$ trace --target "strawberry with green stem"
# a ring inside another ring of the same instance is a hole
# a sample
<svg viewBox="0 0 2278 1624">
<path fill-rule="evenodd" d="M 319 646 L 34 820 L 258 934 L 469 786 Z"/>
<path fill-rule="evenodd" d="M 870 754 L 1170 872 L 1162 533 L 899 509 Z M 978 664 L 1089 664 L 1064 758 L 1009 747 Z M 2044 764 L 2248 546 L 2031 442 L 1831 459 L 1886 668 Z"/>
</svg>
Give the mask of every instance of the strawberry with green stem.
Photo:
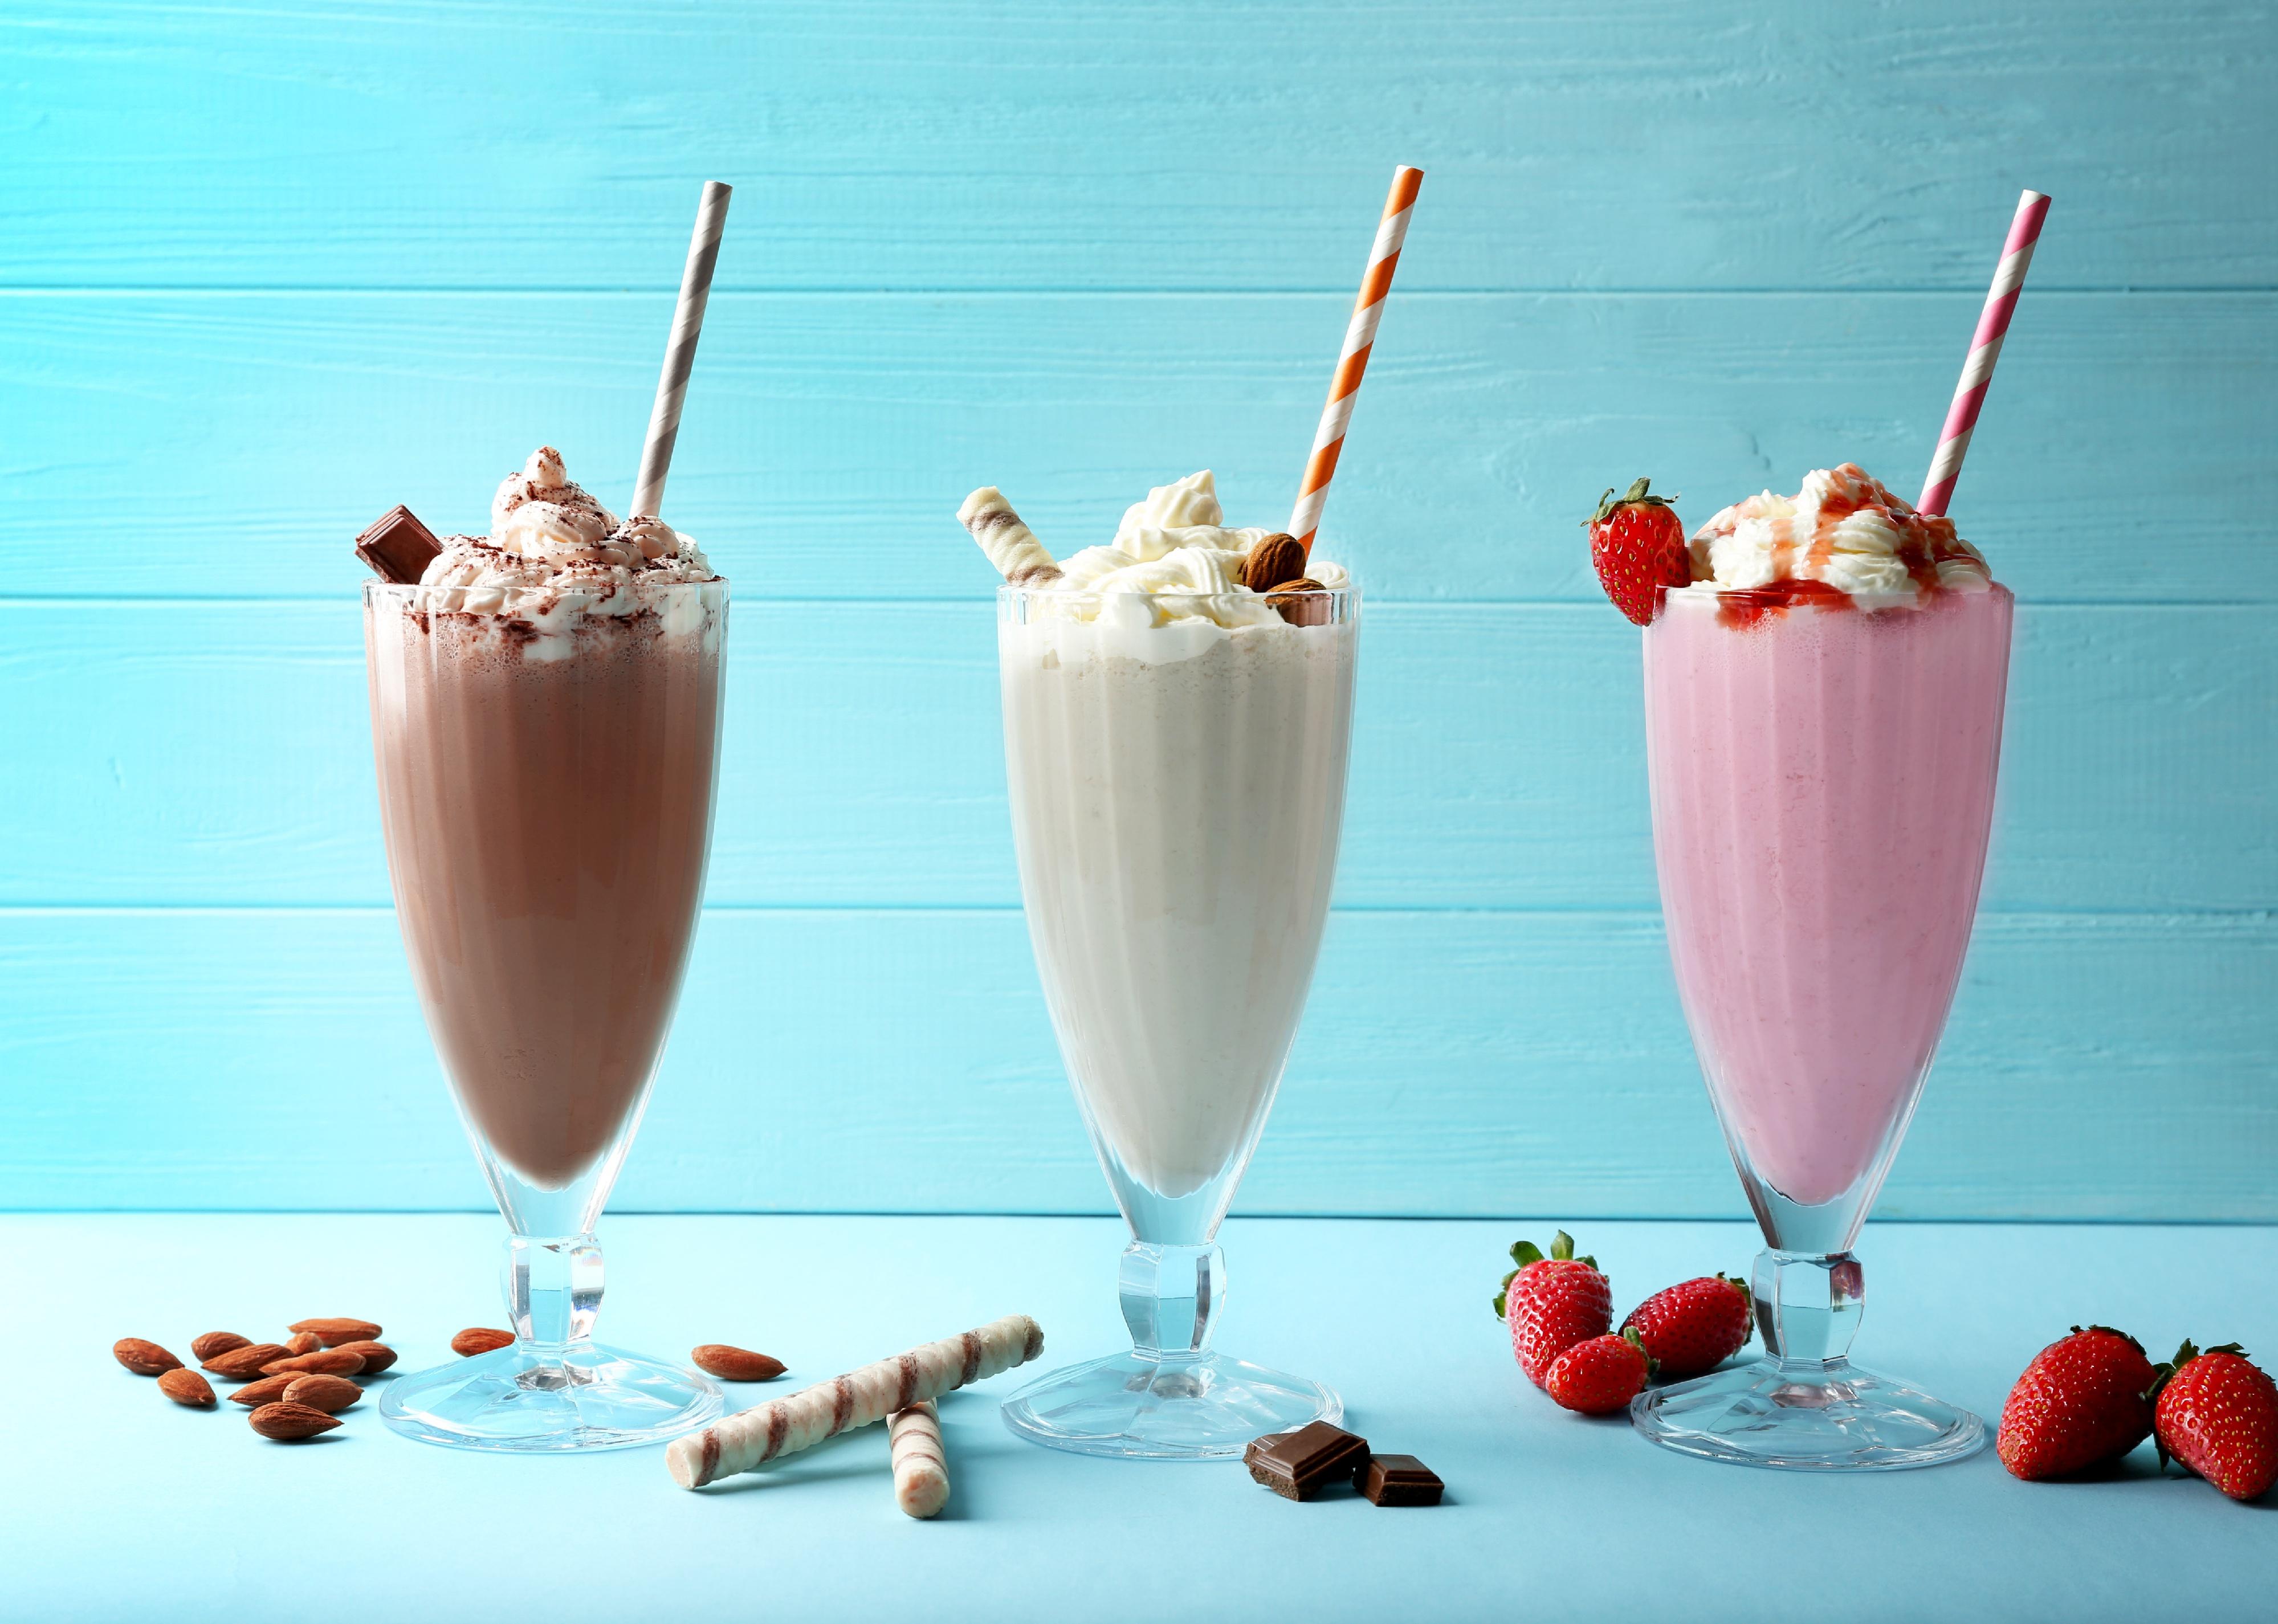
<svg viewBox="0 0 2278 1624">
<path fill-rule="evenodd" d="M 1622 1322 L 1623 1331 L 1635 1330 L 1646 1353 L 1655 1361 L 1659 1378 L 1669 1382 L 1686 1379 L 1711 1371 L 1748 1343 L 1753 1326 L 1754 1308 L 1750 1287 L 1743 1278 L 1716 1274 L 1683 1282 L 1652 1295 L 1636 1307 Z"/>
<path fill-rule="evenodd" d="M 2005 1404 L 1997 1435 L 1997 1453 L 2006 1468 L 2021 1480 L 2037 1481 L 2083 1471 L 2120 1458 L 2136 1448 L 2152 1430 L 2152 1407 L 2146 1395 L 2157 1374 L 2137 1339 L 2108 1326 L 2072 1327 L 2069 1334 L 2036 1354 L 2014 1384 Z"/>
<path fill-rule="evenodd" d="M 1537 1386 L 1544 1386 L 1551 1363 L 1575 1344 L 1607 1333 L 1611 1321 L 1611 1297 L 1607 1277 L 1597 1269 L 1594 1258 L 1575 1256 L 1573 1239 L 1563 1230 L 1556 1232 L 1549 1255 L 1525 1239 L 1512 1246 L 1511 1256 L 1518 1267 L 1504 1277 L 1502 1292 L 1494 1299 L 1495 1311 L 1506 1322 L 1520 1368 Z"/>
<path fill-rule="evenodd" d="M 1669 499 L 1648 494 L 1649 479 L 1640 477 L 1617 499 L 1609 487 L 1584 526 L 1589 534 L 1593 561 L 1606 594 L 1630 621 L 1640 626 L 1649 625 L 1657 611 L 1662 590 L 1691 583 L 1691 560 L 1683 526 Z"/>
<path fill-rule="evenodd" d="M 1586 1414 L 1604 1415 L 1620 1412 L 1644 1388 L 1655 1366 L 1633 1328 L 1621 1333 L 1596 1336 L 1574 1345 L 1556 1358 L 1547 1370 L 1544 1389 L 1563 1407 Z"/>
<path fill-rule="evenodd" d="M 2278 1384 L 2249 1360 L 2237 1344 L 2225 1344 L 2200 1351 L 2186 1339 L 2171 1362 L 2160 1366 L 2149 1395 L 2152 1401 L 2154 1435 L 2163 1470 L 2171 1457 L 2234 1499 L 2246 1501 L 2259 1498 L 2278 1480 Z"/>
</svg>

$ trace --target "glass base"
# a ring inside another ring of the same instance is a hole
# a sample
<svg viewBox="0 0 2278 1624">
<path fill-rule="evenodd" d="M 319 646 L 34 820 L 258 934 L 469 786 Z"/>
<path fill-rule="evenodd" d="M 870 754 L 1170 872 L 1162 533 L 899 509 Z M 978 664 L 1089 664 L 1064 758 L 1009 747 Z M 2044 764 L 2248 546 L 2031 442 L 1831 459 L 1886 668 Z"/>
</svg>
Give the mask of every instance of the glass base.
<svg viewBox="0 0 2278 1624">
<path fill-rule="evenodd" d="M 1253 1438 L 1322 1420 L 1335 1422 L 1343 1415 L 1340 1396 L 1322 1384 L 1214 1353 L 1173 1360 L 1150 1360 L 1128 1352 L 1046 1375 L 1005 1401 L 1001 1414 L 1013 1433 L 1038 1445 L 1076 1452 L 1120 1458 L 1192 1460 L 1237 1458 Z"/>
<path fill-rule="evenodd" d="M 585 1342 L 545 1353 L 522 1343 L 392 1381 L 378 1405 L 383 1422 L 394 1431 L 419 1441 L 457 1448 L 532 1452 L 615 1449 L 663 1442 L 715 1420 L 724 1410 L 722 1389 L 699 1373 L 599 1345 Z"/>
<path fill-rule="evenodd" d="M 1639 1431 L 1661 1446 L 1712 1460 L 1759 1467 L 1801 1470 L 1889 1470 L 1932 1466 L 1965 1459 L 1987 1444 L 1985 1426 L 1976 1414 L 1838 1360 L 1828 1363 L 1764 1360 L 1641 1394 L 1630 1406 L 1631 1421 Z"/>
</svg>

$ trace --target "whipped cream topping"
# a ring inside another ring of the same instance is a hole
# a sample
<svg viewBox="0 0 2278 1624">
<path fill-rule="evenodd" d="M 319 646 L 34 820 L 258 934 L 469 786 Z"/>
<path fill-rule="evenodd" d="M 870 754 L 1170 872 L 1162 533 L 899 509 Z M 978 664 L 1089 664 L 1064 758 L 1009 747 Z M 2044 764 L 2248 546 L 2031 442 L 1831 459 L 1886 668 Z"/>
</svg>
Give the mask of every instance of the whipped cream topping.
<svg viewBox="0 0 2278 1624">
<path fill-rule="evenodd" d="M 1066 608 L 1073 618 L 1137 627 L 1164 626 L 1183 621 L 1208 621 L 1221 627 L 1286 624 L 1265 595 L 1251 591 L 1241 580 L 1244 561 L 1257 543 L 1278 532 L 1262 528 L 1227 528 L 1212 471 L 1205 469 L 1170 484 L 1155 488 L 1125 512 L 1112 543 L 1084 549 L 1060 561 L 1061 578 L 1042 591 L 1074 595 Z M 1306 565 L 1306 576 L 1325 588 L 1338 589 L 1349 584 L 1346 570 L 1315 555 Z"/>
<path fill-rule="evenodd" d="M 501 484 L 493 503 L 489 537 L 450 537 L 421 577 L 423 607 L 439 612 L 508 616 L 530 621 L 542 632 L 566 632 L 587 616 L 622 617 L 667 606 L 656 587 L 718 580 L 693 540 L 650 515 L 621 521 L 568 477 L 559 451 L 543 446 Z"/>
<path fill-rule="evenodd" d="M 1690 539 L 1693 586 L 1721 591 L 1759 589 L 1784 581 L 1816 581 L 1874 605 L 1910 603 L 1942 591 L 1982 591 L 1991 585 L 1990 570 L 1979 551 L 1958 537 L 1950 518 L 1919 513 L 1854 463 L 1810 472 L 1793 499 L 1767 491 L 1715 514 Z"/>
</svg>

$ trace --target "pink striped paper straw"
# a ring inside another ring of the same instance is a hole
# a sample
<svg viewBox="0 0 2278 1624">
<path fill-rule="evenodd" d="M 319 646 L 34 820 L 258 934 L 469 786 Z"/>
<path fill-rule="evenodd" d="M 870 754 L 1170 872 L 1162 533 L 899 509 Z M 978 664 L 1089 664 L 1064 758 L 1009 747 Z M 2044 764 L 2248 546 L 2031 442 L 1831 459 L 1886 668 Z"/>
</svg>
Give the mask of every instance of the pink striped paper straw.
<svg viewBox="0 0 2278 1624">
<path fill-rule="evenodd" d="M 2029 189 L 2022 193 L 1984 306 L 1916 509 L 1925 515 L 1945 514 L 2051 202 L 2048 196 Z"/>
<path fill-rule="evenodd" d="M 1423 176 L 1419 168 L 1397 167 L 1347 332 L 1288 530 L 1310 554 L 1371 350 L 1383 305 L 1395 271 Z"/>
</svg>

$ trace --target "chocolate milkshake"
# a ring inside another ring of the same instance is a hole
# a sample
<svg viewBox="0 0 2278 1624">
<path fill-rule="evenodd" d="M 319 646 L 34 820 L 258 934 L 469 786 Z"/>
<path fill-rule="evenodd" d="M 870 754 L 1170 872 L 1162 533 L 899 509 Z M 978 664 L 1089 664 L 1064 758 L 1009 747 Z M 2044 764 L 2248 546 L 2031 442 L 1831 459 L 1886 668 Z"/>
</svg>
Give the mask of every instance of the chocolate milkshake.
<svg viewBox="0 0 2278 1624">
<path fill-rule="evenodd" d="M 368 662 L 381 812 L 400 924 L 422 1006 L 457 1099 L 510 1219 L 552 1191 L 597 1209 L 626 1142 L 662 1051 L 700 904 L 714 796 L 728 589 L 690 541 L 653 517 L 621 522 L 567 477 L 558 454 L 543 447 L 499 489 L 488 538 L 449 538 L 414 585 L 374 584 L 366 591 Z"/>
</svg>

